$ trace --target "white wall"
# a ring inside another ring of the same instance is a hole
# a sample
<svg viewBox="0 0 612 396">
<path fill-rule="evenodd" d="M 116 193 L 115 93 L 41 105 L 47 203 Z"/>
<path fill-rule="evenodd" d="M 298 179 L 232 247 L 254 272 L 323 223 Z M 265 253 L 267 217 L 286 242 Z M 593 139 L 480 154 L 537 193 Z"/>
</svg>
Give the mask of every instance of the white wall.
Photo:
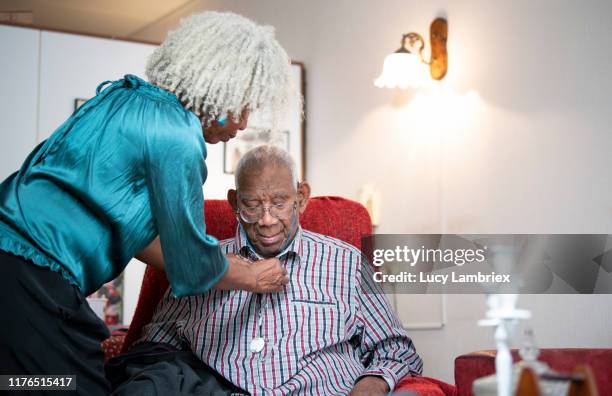
<svg viewBox="0 0 612 396">
<path fill-rule="evenodd" d="M 33 30 L 4 26 L 0 26 L 0 77 L 0 107 L 0 180 L 3 180 L 18 169 L 26 156 L 36 144 L 38 93 L 38 65 L 40 32 Z"/>
<path fill-rule="evenodd" d="M 204 10 L 229 11 L 239 13 L 248 17 L 261 24 L 266 24 L 274 26 L 277 37 L 292 59 L 301 61 L 308 60 L 315 42 L 312 36 L 313 31 L 316 27 L 313 22 L 315 8 L 312 1 L 292 0 L 201 0 L 189 2 L 179 10 L 166 16 L 136 33 L 131 38 L 136 39 L 160 42 L 165 38 L 167 31 L 176 27 L 181 18 L 196 12 L 200 12 Z"/>
<path fill-rule="evenodd" d="M 380 185 L 384 205 L 381 232 L 408 232 L 430 230 L 497 232 L 604 232 L 612 230 L 612 177 L 609 172 L 612 137 L 607 126 L 610 119 L 605 93 L 612 87 L 612 80 L 605 77 L 612 60 L 605 50 L 612 28 L 610 3 L 602 2 L 584 6 L 571 2 L 432 1 L 426 2 L 388 0 L 377 4 L 367 1 L 336 1 L 318 5 L 314 34 L 315 48 L 309 69 L 309 147 L 316 158 L 309 170 L 316 193 L 341 192 L 351 196 L 365 181 Z M 380 72 L 384 56 L 397 48 L 401 33 L 414 30 L 426 35 L 429 23 L 442 11 L 449 19 L 449 73 L 444 82 L 450 92 L 438 98 L 425 97 L 394 107 L 392 91 L 373 88 L 372 81 Z M 356 170 L 353 176 L 340 180 L 328 176 L 340 157 L 345 159 L 345 165 Z M 438 216 L 437 176 L 443 175 L 442 193 L 445 218 Z M 384 180 L 376 183 L 384 169 Z M 440 139 L 443 160 L 439 161 Z M 436 98 L 451 104 L 446 107 Z"/>
</svg>

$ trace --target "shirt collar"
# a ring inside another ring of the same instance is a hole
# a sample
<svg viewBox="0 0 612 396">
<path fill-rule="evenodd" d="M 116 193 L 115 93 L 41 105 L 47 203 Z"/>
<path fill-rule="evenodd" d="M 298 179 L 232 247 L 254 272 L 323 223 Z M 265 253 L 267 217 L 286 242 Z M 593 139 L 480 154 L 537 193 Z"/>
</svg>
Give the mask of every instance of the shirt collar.
<svg viewBox="0 0 612 396">
<path fill-rule="evenodd" d="M 255 250 L 249 240 L 243 228 L 238 224 L 235 236 L 235 243 L 237 248 L 236 250 L 239 254 L 252 260 L 257 260 L 264 259 Z M 301 226 L 299 224 L 295 236 L 289 245 L 285 249 L 278 253 L 275 257 L 280 259 L 285 256 L 291 254 L 295 255 L 298 257 L 302 257 L 303 253 L 303 235 Z"/>
</svg>

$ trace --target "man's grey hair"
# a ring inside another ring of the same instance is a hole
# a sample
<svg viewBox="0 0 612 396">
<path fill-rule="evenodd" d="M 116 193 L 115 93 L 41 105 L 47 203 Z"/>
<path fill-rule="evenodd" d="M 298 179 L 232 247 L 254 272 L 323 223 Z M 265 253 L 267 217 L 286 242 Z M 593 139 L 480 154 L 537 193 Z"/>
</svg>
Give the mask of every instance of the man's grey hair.
<svg viewBox="0 0 612 396">
<path fill-rule="evenodd" d="M 274 37 L 274 29 L 270 26 L 261 26 L 246 18 L 233 13 L 208 11 L 184 18 L 178 27 L 168 33 L 167 37 L 148 59 L 146 74 L 150 82 L 177 95 L 184 107 L 194 113 L 202 120 L 206 119 L 205 128 L 214 119 L 230 116 L 237 123 L 244 108 L 251 112 L 256 111 L 274 127 L 283 119 L 294 98 L 301 99 L 291 77 L 290 60 L 285 51 Z"/>
<path fill-rule="evenodd" d="M 237 189 L 239 189 L 239 181 L 244 173 L 250 173 L 254 170 L 260 170 L 269 165 L 273 165 L 288 169 L 292 177 L 292 185 L 297 187 L 298 179 L 295 162 L 295 161 L 287 151 L 279 147 L 272 145 L 260 145 L 250 150 L 243 155 L 236 166 L 235 173 L 235 184 Z"/>
</svg>

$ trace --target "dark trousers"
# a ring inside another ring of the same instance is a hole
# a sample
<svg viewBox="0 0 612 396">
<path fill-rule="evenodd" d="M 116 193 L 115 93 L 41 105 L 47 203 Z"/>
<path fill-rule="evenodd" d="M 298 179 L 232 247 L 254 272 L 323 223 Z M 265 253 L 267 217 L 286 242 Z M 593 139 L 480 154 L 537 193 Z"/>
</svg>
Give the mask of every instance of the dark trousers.
<svg viewBox="0 0 612 396">
<path fill-rule="evenodd" d="M 168 344 L 149 342 L 144 342 L 136 345 L 127 352 L 109 360 L 106 365 L 106 374 L 111 384 L 113 391 L 112 396 L 128 396 L 139 395 L 164 396 L 169 395 L 182 396 L 203 395 L 212 396 L 247 395 L 249 393 L 237 387 L 201 361 L 198 357 L 188 350 L 180 350 Z"/>
<path fill-rule="evenodd" d="M 79 289 L 68 282 L 59 274 L 48 269 L 40 267 L 22 258 L 0 251 L 0 313 L 2 320 L 0 327 L 0 374 L 16 374 L 75 375 L 77 390 L 66 394 L 93 395 L 107 395 L 110 391 L 110 387 L 104 376 L 103 365 L 103 354 L 100 344 L 110 334 L 104 324 L 91 309 Z M 46 393 L 29 391 L 14 394 L 44 394 Z M 57 391 L 49 391 L 45 394 L 55 395 L 64 393 Z"/>
</svg>

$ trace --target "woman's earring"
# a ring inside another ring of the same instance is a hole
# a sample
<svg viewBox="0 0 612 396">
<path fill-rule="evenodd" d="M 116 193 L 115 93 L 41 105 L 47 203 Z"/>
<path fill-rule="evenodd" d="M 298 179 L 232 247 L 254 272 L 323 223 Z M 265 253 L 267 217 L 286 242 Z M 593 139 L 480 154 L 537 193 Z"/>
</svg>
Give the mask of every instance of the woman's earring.
<svg viewBox="0 0 612 396">
<path fill-rule="evenodd" d="M 226 123 L 227 119 L 226 117 L 222 117 L 218 119 L 217 122 L 220 126 L 224 126 Z"/>
</svg>

